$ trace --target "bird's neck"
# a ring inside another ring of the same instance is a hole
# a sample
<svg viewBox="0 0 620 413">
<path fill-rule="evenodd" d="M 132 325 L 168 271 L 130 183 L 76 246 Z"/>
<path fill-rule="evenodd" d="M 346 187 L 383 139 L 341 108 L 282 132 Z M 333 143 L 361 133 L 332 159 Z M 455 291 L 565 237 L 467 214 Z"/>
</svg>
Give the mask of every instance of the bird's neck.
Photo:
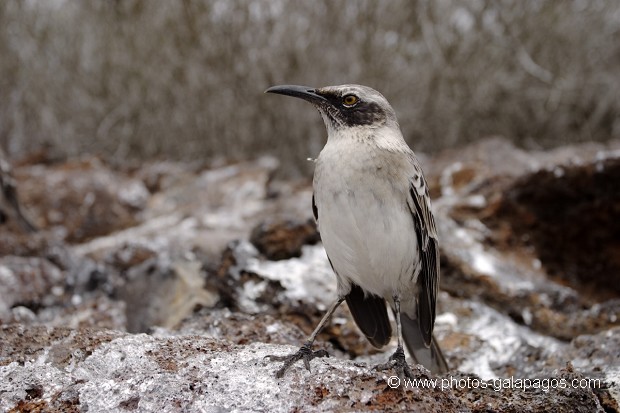
<svg viewBox="0 0 620 413">
<path fill-rule="evenodd" d="M 375 149 L 381 149 L 393 152 L 401 152 L 410 150 L 404 140 L 399 127 L 391 125 L 381 125 L 376 127 L 358 126 L 334 129 L 328 127 L 328 140 L 327 145 L 345 145 L 350 146 L 353 151 L 357 148 L 371 147 Z"/>
</svg>

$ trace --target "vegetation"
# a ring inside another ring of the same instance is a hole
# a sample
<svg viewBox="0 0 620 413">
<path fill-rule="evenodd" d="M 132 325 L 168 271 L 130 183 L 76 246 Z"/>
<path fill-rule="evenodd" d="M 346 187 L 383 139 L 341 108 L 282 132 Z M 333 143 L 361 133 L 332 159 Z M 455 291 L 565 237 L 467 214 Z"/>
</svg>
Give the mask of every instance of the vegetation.
<svg viewBox="0 0 620 413">
<path fill-rule="evenodd" d="M 325 139 L 318 115 L 300 103 L 261 94 L 270 85 L 290 83 L 318 86 L 343 83 L 363 83 L 379 89 L 395 107 L 407 139 L 415 150 L 432 151 L 498 133 L 526 147 L 546 147 L 587 140 L 606 140 L 620 136 L 620 2 L 615 0 L 531 1 L 510 0 L 430 1 L 236 0 L 197 1 L 99 0 L 82 1 L 50 0 L 7 0 L 0 2 L 0 143 L 16 158 L 38 147 L 50 148 L 57 156 L 73 156 L 85 152 L 102 154 L 116 159 L 162 157 L 187 159 L 246 158 L 269 152 L 281 159 L 287 174 L 307 173 L 311 167 L 305 158 L 317 155 Z"/>
</svg>

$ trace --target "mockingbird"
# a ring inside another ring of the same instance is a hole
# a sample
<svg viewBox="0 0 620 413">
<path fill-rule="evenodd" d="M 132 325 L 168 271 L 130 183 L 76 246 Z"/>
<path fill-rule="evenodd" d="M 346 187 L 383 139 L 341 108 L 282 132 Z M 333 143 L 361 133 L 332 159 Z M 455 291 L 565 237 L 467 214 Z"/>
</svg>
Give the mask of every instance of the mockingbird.
<svg viewBox="0 0 620 413">
<path fill-rule="evenodd" d="M 374 346 L 380 348 L 390 341 L 392 330 L 386 307 L 386 300 L 394 312 L 398 342 L 397 349 L 386 364 L 380 365 L 379 369 L 394 368 L 400 377 L 413 377 L 403 350 L 403 338 L 413 358 L 434 373 L 443 373 L 449 368 L 433 335 L 439 276 L 438 239 L 427 185 L 417 158 L 404 140 L 393 108 L 379 92 L 362 85 L 346 85 L 318 88 L 285 85 L 268 88 L 266 92 L 298 97 L 312 103 L 322 116 L 328 132 L 328 139 L 316 162 L 313 184 L 313 211 L 327 255 L 337 278 L 337 298 L 303 346 L 294 354 L 284 357 L 271 356 L 272 360 L 285 362 L 275 376 L 280 377 L 296 362 L 302 360 L 309 371 L 309 360 L 328 355 L 325 351 L 312 351 L 311 345 L 337 307 L 346 300 L 356 324 Z"/>
</svg>

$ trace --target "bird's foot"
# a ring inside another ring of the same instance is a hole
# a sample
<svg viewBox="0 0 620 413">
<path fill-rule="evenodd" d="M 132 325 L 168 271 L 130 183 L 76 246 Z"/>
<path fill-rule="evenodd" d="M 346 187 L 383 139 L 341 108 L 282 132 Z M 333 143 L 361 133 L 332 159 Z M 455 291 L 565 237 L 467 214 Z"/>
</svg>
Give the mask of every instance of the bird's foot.
<svg viewBox="0 0 620 413">
<path fill-rule="evenodd" d="M 284 364 L 277 372 L 275 377 L 282 378 L 287 370 L 295 363 L 300 360 L 303 360 L 305 368 L 310 372 L 310 365 L 309 363 L 312 359 L 320 357 L 330 357 L 326 350 L 322 350 L 312 351 L 311 348 L 312 343 L 308 342 L 301 346 L 297 352 L 286 356 L 278 356 L 270 355 L 266 356 L 272 361 L 278 362 L 283 360 Z"/>
<path fill-rule="evenodd" d="M 410 368 L 406 362 L 405 357 L 404 350 L 398 347 L 394 354 L 390 357 L 388 362 L 383 364 L 377 365 L 374 370 L 381 371 L 394 369 L 401 383 L 404 382 L 405 378 L 414 379 L 414 376 Z"/>
</svg>

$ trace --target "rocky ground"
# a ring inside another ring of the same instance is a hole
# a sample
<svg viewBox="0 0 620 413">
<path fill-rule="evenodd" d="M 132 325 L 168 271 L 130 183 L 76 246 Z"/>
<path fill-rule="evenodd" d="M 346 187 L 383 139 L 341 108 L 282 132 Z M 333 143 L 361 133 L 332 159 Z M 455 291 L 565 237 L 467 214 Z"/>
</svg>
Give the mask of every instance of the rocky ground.
<svg viewBox="0 0 620 413">
<path fill-rule="evenodd" d="M 423 160 L 432 192 L 441 245 L 442 273 L 436 334 L 453 371 L 437 378 L 421 367 L 413 368 L 419 383 L 392 388 L 391 373 L 372 369 L 386 360 L 395 346 L 378 352 L 361 337 L 343 305 L 315 345 L 333 356 L 311 361 L 311 372 L 296 364 L 282 380 L 274 377 L 279 365 L 265 356 L 292 353 L 316 324 L 335 295 L 335 281 L 310 214 L 310 181 L 282 181 L 275 178 L 278 165 L 274 158 L 217 166 L 164 162 L 119 167 L 91 157 L 63 163 L 26 162 L 14 168 L 24 212 L 40 230 L 32 235 L 9 219 L 0 226 L 0 412 L 113 411 L 400 411 L 619 412 L 620 396 L 620 143 L 579 145 L 545 152 L 523 152 L 497 137 Z"/>
</svg>

